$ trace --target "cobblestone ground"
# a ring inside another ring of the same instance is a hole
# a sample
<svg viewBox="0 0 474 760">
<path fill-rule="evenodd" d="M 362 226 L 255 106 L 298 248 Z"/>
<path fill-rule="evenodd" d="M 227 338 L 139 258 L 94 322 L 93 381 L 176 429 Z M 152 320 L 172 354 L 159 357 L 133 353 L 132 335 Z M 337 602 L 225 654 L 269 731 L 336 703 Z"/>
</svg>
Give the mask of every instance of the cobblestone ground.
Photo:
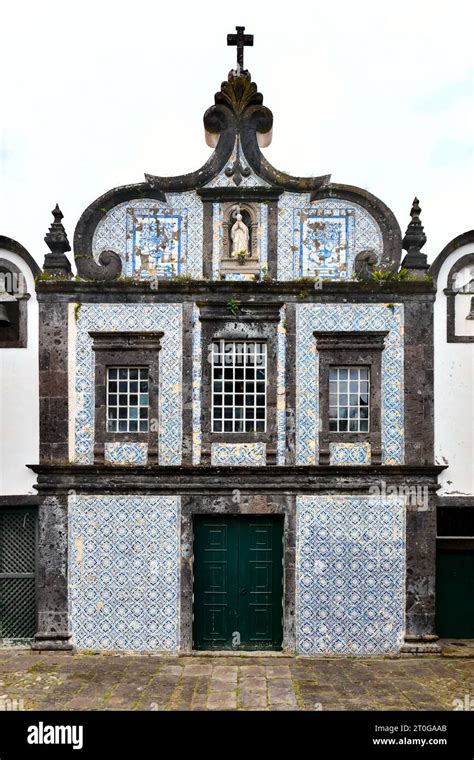
<svg viewBox="0 0 474 760">
<path fill-rule="evenodd" d="M 276 657 L 142 656 L 53 653 L 34 653 L 27 650 L 0 650 L 0 707 L 45 710 L 393 710 L 453 710 L 453 699 L 474 700 L 474 659 L 467 657 L 439 657 L 383 659 L 325 659 Z"/>
</svg>

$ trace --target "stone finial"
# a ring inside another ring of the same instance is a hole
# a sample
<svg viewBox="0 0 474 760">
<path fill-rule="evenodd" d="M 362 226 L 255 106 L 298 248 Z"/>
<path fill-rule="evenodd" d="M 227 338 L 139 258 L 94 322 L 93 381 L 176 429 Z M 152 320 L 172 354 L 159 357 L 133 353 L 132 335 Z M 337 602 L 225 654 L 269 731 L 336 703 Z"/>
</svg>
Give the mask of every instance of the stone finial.
<svg viewBox="0 0 474 760">
<path fill-rule="evenodd" d="M 49 229 L 44 239 L 51 252 L 45 255 L 43 270 L 51 274 L 63 275 L 67 276 L 71 274 L 71 265 L 65 253 L 71 250 L 65 229 L 62 223 L 63 215 L 57 203 L 52 212 L 54 220 Z"/>
<path fill-rule="evenodd" d="M 415 197 L 410 212 L 411 220 L 407 228 L 402 244 L 403 248 L 408 252 L 415 252 L 419 253 L 421 249 L 427 240 L 420 218 L 421 209 L 418 198 Z"/>
<path fill-rule="evenodd" d="M 402 247 L 407 253 L 401 265 L 402 267 L 410 270 L 414 273 L 423 276 L 429 267 L 426 254 L 421 252 L 421 248 L 423 247 L 427 240 L 420 218 L 421 209 L 418 198 L 415 197 L 412 206 L 410 213 L 411 219 L 402 242 Z"/>
<path fill-rule="evenodd" d="M 52 253 L 64 253 L 71 250 L 65 229 L 62 223 L 63 215 L 57 203 L 52 213 L 54 220 L 49 229 L 49 230 L 44 239 Z"/>
</svg>

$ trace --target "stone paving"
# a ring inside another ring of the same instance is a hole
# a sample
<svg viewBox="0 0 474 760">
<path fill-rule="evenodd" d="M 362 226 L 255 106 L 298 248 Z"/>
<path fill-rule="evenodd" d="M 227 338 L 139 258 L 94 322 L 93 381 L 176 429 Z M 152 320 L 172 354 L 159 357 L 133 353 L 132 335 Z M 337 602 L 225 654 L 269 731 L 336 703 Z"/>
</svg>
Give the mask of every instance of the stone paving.
<svg viewBox="0 0 474 760">
<path fill-rule="evenodd" d="M 48 653 L 38 653 L 27 650 L 2 649 L 0 653 L 0 709 L 77 710 L 416 710 L 453 710 L 453 700 L 469 698 L 474 705 L 474 661 L 471 657 L 337 658 L 311 658 L 248 656 L 166 656 Z"/>
</svg>

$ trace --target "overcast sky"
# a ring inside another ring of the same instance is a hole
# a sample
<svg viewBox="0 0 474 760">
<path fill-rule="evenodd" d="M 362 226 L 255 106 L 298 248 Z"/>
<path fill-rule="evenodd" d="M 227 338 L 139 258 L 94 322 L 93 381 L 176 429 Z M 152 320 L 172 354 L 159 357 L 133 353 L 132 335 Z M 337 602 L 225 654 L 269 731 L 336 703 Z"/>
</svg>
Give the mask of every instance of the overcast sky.
<svg viewBox="0 0 474 760">
<path fill-rule="evenodd" d="M 202 117 L 235 60 L 235 48 L 226 47 L 226 36 L 238 23 L 255 36 L 254 47 L 245 51 L 245 62 L 274 116 L 273 143 L 264 153 L 273 165 L 294 174 L 313 175 L 331 173 L 333 181 L 361 186 L 379 197 L 393 210 L 404 232 L 413 195 L 419 195 L 428 242 L 425 247 L 431 261 L 450 239 L 474 226 L 473 147 L 473 13 L 468 2 L 344 0 L 334 2 L 241 0 L 237 3 L 210 0 L 161 3 L 157 0 L 103 0 L 16 2 L 3 4 L 0 55 L 0 233 L 18 239 L 41 264 L 46 248 L 43 241 L 55 203 L 59 202 L 70 241 L 80 214 L 95 198 L 114 186 L 142 181 L 144 172 L 168 176 L 197 170 L 211 154 L 204 141 Z"/>
</svg>

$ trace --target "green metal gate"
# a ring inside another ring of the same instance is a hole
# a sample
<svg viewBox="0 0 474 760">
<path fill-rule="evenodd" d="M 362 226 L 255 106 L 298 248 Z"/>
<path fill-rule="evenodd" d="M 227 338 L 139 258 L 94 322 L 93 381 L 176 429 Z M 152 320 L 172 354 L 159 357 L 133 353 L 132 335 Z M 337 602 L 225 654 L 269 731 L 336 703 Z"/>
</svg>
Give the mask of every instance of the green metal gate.
<svg viewBox="0 0 474 760">
<path fill-rule="evenodd" d="M 25 509 L 0 510 L 0 643 L 25 643 L 34 637 L 36 627 L 36 600 L 35 577 L 36 545 L 36 510 Z"/>
</svg>

